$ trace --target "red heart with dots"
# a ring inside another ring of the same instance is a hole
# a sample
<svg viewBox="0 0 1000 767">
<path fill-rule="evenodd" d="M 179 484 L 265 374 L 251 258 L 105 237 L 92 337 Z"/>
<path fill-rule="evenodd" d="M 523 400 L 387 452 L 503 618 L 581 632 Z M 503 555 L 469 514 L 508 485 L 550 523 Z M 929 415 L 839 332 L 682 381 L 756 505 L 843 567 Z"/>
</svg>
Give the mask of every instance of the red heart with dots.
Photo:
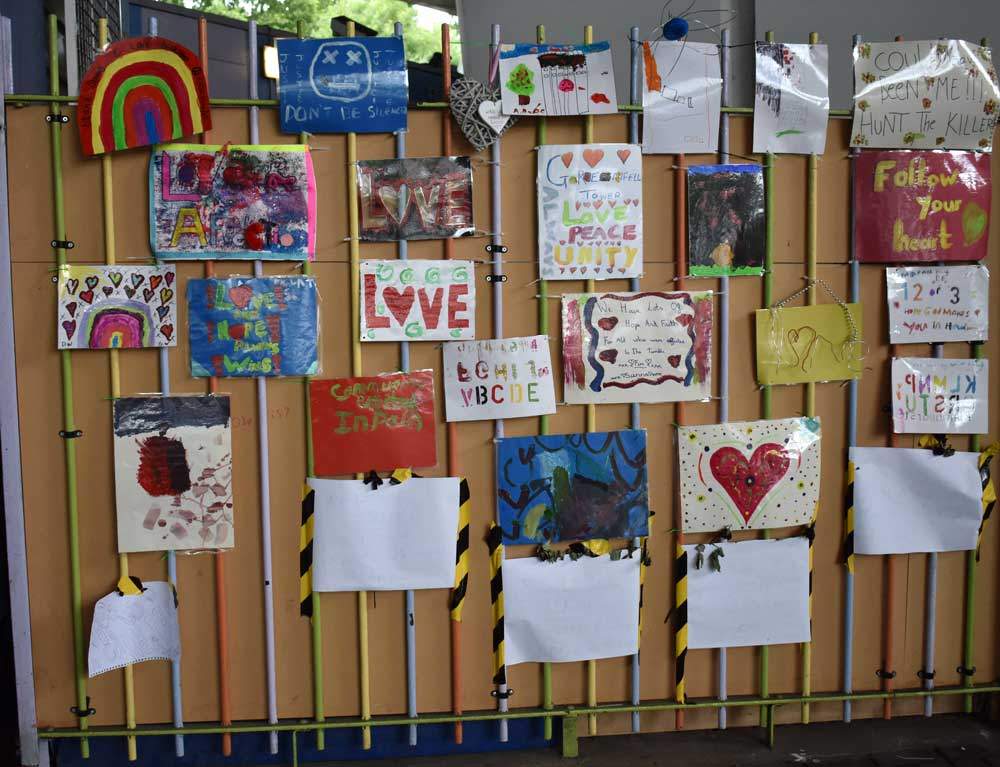
<svg viewBox="0 0 1000 767">
<path fill-rule="evenodd" d="M 711 455 L 709 463 L 712 474 L 732 500 L 746 523 L 750 521 L 762 501 L 770 491 L 786 474 L 790 465 L 789 456 L 782 446 L 774 443 L 764 443 L 756 449 L 749 460 L 736 448 L 729 446 L 720 448 Z"/>
</svg>

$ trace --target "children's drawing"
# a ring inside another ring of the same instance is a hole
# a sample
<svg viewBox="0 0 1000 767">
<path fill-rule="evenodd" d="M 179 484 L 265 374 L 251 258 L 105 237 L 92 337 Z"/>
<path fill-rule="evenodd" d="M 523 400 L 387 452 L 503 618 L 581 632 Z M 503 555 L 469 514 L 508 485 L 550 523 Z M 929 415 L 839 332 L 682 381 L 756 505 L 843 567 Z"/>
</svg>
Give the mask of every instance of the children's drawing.
<svg viewBox="0 0 1000 767">
<path fill-rule="evenodd" d="M 863 353 L 861 304 L 825 304 L 796 307 L 777 307 L 756 310 L 757 380 L 762 385 L 796 384 L 810 382 L 836 381 L 861 378 Z"/>
<path fill-rule="evenodd" d="M 896 344 L 970 341 L 986 341 L 988 336 L 989 272 L 985 265 L 963 266 L 927 266 L 887 268 L 886 275 L 889 316 L 889 341 Z"/>
<path fill-rule="evenodd" d="M 86 266 L 63 264 L 58 270 L 57 336 L 59 349 L 126 349 L 175 346 L 177 325 L 175 288 L 176 272 L 172 266 Z"/>
<path fill-rule="evenodd" d="M 308 147 L 303 145 L 259 146 L 175 144 L 154 149 L 150 162 L 150 244 L 156 258 L 166 260 L 202 259 L 305 260 L 314 257 L 316 237 L 316 189 L 312 162 Z"/>
<path fill-rule="evenodd" d="M 388 133 L 407 129 L 408 73 L 402 37 L 347 37 L 332 39 L 305 39 L 285 38 L 277 40 L 279 71 L 279 109 L 281 128 L 283 133 Z"/>
<path fill-rule="evenodd" d="M 476 150 L 480 151 L 490 146 L 512 125 L 516 122 L 518 118 L 503 114 L 499 87 L 486 85 L 478 81 L 465 77 L 455 80 L 451 87 L 449 103 L 452 114 L 464 136 Z"/>
<path fill-rule="evenodd" d="M 166 582 L 145 582 L 139 595 L 123 595 L 116 591 L 101 598 L 95 605 L 88 654 L 88 675 L 92 678 L 109 671 L 152 660 L 180 661 L 181 649 L 176 595 L 173 586 Z"/>
<path fill-rule="evenodd" d="M 711 395 L 711 375 L 713 304 L 711 292 L 648 292 L 631 293 L 564 294 L 562 300 L 564 396 L 567 403 L 660 402 L 708 399 Z"/>
<path fill-rule="evenodd" d="M 729 275 L 762 275 L 765 240 L 763 175 L 760 165 L 693 165 L 688 168 L 688 250 L 690 275 L 697 277 Z"/>
<path fill-rule="evenodd" d="M 490 420 L 544 415 L 556 412 L 552 365 L 547 335 L 450 343 L 444 345 L 443 372 L 447 421 Z"/>
<path fill-rule="evenodd" d="M 989 430 L 988 405 L 988 360 L 979 359 L 894 358 L 892 362 L 892 407 L 894 431 L 898 433 L 965 434 L 986 434 Z"/>
<path fill-rule="evenodd" d="M 358 191 L 361 219 L 360 235 L 362 240 L 383 241 L 450 238 L 474 234 L 471 163 L 469 157 L 431 157 L 419 158 L 363 161 L 357 163 Z"/>
<path fill-rule="evenodd" d="M 312 436 L 316 474 L 326 476 L 395 469 L 399 467 L 423 467 L 436 465 L 436 453 L 433 370 L 421 370 L 408 373 L 395 373 L 364 377 L 311 380 L 310 385 Z"/>
<path fill-rule="evenodd" d="M 647 536 L 649 515 L 646 456 L 646 433 L 643 429 L 623 431 L 500 439 L 497 448 L 498 521 L 506 541 L 512 543 L 538 543 L 601 538 Z"/>
<path fill-rule="evenodd" d="M 234 544 L 234 521 L 232 487 L 230 401 L 228 396 L 172 396 L 168 397 L 125 397 L 113 401 L 116 502 L 119 553 L 129 552 L 232 548 Z"/>
<path fill-rule="evenodd" d="M 644 154 L 707 153 L 717 152 L 722 83 L 719 50 L 716 44 L 685 41 L 656 40 L 643 42 L 643 99 L 642 150 Z"/>
<path fill-rule="evenodd" d="M 829 108 L 828 83 L 828 50 L 825 44 L 796 44 L 756 42 L 756 78 L 753 126 L 753 152 L 761 153 L 823 154 L 825 150 Z"/>
<path fill-rule="evenodd" d="M 504 44 L 500 45 L 499 78 L 501 90 L 502 111 L 504 115 L 550 116 L 565 115 L 610 114 L 618 111 L 610 43 L 605 41 L 591 44 L 575 45 L 523 44 Z"/>
<path fill-rule="evenodd" d="M 808 524 L 816 515 L 820 484 L 820 420 L 813 418 L 789 418 L 772 420 L 727 423 L 703 426 L 678 427 L 682 522 L 683 532 L 716 532 L 726 528 L 737 530 L 777 528 Z"/>
<path fill-rule="evenodd" d="M 993 134 L 997 121 L 1000 90 L 990 48 L 960 40 L 942 40 L 860 43 L 854 47 L 854 108 L 851 147 L 914 149 L 969 149 L 991 151 Z"/>
<path fill-rule="evenodd" d="M 361 275 L 360 332 L 362 341 L 403 341 L 475 339 L 475 263 L 470 261 L 406 260 L 361 261 Z"/>
<path fill-rule="evenodd" d="M 154 145 L 205 132 L 212 128 L 207 80 L 201 62 L 191 50 L 165 37 L 139 37 L 113 42 L 97 55 L 80 84 L 77 117 L 82 150 L 86 156 L 130 148 Z"/>
<path fill-rule="evenodd" d="M 858 154 L 854 161 L 854 237 L 857 259 L 863 262 L 902 262 L 977 261 L 986 257 L 989 238 L 991 199 L 991 167 L 989 154 L 972 152 L 912 151 L 866 151 Z"/>
<path fill-rule="evenodd" d="M 300 376 L 313 375 L 318 371 L 317 343 L 318 329 L 318 313 L 316 283 L 312 277 L 273 277 L 247 278 L 237 277 L 228 279 L 191 279 L 187 287 L 192 375 L 196 377 Z"/>
<path fill-rule="evenodd" d="M 538 170 L 537 175 L 540 277 L 552 280 L 614 279 L 642 276 L 642 236 L 642 163 L 639 146 L 627 144 L 591 144 L 587 145 L 546 145 L 538 148 Z"/>
</svg>

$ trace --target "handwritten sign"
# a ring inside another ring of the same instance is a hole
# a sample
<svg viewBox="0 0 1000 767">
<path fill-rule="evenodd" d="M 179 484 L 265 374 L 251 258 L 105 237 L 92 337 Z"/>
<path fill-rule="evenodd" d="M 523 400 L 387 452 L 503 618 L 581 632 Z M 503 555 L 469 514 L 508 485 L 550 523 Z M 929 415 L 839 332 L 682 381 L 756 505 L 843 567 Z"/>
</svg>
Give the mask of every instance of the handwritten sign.
<svg viewBox="0 0 1000 767">
<path fill-rule="evenodd" d="M 529 337 L 449 343 L 444 345 L 444 376 L 446 421 L 462 421 L 504 419 L 556 413 L 552 366 L 547 335 Z"/>
<path fill-rule="evenodd" d="M 191 279 L 187 286 L 192 376 L 196 377 L 293 376 L 314 375 L 318 369 L 317 345 L 318 327 L 317 293 L 315 279 L 308 277 L 237 278 L 226 279 Z"/>
<path fill-rule="evenodd" d="M 425 158 L 364 161 L 358 163 L 358 190 L 361 219 L 361 240 L 388 241 L 410 239 L 436 239 L 473 234 L 472 177 L 470 159 L 466 157 L 432 157 Z"/>
<path fill-rule="evenodd" d="M 526 115 L 531 116 L 562 115 L 612 114 L 618 111 L 610 43 L 605 41 L 583 45 L 505 44 L 500 45 L 499 78 L 501 89 L 501 107 L 503 115 Z"/>
<path fill-rule="evenodd" d="M 965 434 L 985 434 L 989 431 L 988 412 L 988 361 L 972 359 L 894 358 L 892 362 L 892 403 L 894 432 L 899 433 Z"/>
<path fill-rule="evenodd" d="M 825 150 L 829 108 L 828 83 L 828 50 L 826 45 L 756 42 L 756 76 L 753 123 L 753 152 L 760 153 L 822 154 Z"/>
<path fill-rule="evenodd" d="M 547 145 L 538 148 L 538 202 L 540 275 L 543 280 L 617 279 L 642 276 L 642 168 L 640 147 L 628 144 L 591 144 L 587 145 Z"/>
<path fill-rule="evenodd" d="M 718 45 L 711 43 L 699 43 L 688 40 L 680 41 L 657 40 L 643 43 L 643 93 L 642 150 L 644 154 L 706 153 L 717 152 L 722 80 Z"/>
<path fill-rule="evenodd" d="M 393 373 L 376 376 L 315 380 L 310 381 L 312 432 L 316 476 L 326 476 L 410 467 L 433 466 L 436 462 L 433 370 L 422 370 L 409 373 Z"/>
<path fill-rule="evenodd" d="M 854 47 L 854 110 L 851 146 L 879 148 L 977 149 L 991 151 L 993 133 L 997 120 L 1000 91 L 989 48 L 960 40 L 862 43 Z"/>
<path fill-rule="evenodd" d="M 889 305 L 889 341 L 894 344 L 945 343 L 949 341 L 986 341 L 989 324 L 989 304 L 990 274 L 986 266 L 906 266 L 885 269 L 885 282 Z"/>
<path fill-rule="evenodd" d="M 362 341 L 394 341 L 475 339 L 475 284 L 474 263 L 470 261 L 392 260 L 361 261 L 361 310 L 360 324 Z"/>
<path fill-rule="evenodd" d="M 711 341 L 713 321 L 712 292 L 661 292 L 564 294 L 562 301 L 564 396 L 567 403 L 662 402 L 708 399 L 711 395 Z"/>
<path fill-rule="evenodd" d="M 861 304 L 856 303 L 840 305 L 836 304 L 761 309 L 756 311 L 757 380 L 761 385 L 773 385 L 857 379 L 861 377 L 863 348 Z"/>
<path fill-rule="evenodd" d="M 860 153 L 855 159 L 854 193 L 856 254 L 860 262 L 973 261 L 986 257 L 989 237 L 991 201 L 991 174 L 990 155 L 970 152 L 875 151 Z"/>
<path fill-rule="evenodd" d="M 355 37 L 331 39 L 301 39 L 287 38 L 278 40 L 280 116 L 281 130 L 286 133 L 310 132 L 315 133 L 381 133 L 405 130 L 407 125 L 408 78 L 402 38 L 395 37 Z"/>
</svg>

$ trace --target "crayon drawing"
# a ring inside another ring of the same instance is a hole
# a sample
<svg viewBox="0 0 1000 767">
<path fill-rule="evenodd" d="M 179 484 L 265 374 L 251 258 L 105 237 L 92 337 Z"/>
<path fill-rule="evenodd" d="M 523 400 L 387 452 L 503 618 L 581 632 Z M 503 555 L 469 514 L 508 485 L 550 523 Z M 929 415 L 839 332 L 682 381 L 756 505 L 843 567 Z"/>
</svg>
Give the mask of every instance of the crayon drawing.
<svg viewBox="0 0 1000 767">
<path fill-rule="evenodd" d="M 829 107 L 828 84 L 828 53 L 826 45 L 796 44 L 756 42 L 756 78 L 753 126 L 753 152 L 761 153 L 823 154 L 825 149 Z"/>
<path fill-rule="evenodd" d="M 618 111 L 610 43 L 606 41 L 590 44 L 576 45 L 522 44 L 500 44 L 499 71 L 502 111 L 504 115 L 549 116 L 562 115 L 612 114 Z"/>
<path fill-rule="evenodd" d="M 712 43 L 699 43 L 688 40 L 680 41 L 657 40 L 643 42 L 643 99 L 642 150 L 644 154 L 706 153 L 718 151 L 718 144 L 722 81 L 718 46 Z"/>
<path fill-rule="evenodd" d="M 690 275 L 697 277 L 731 275 L 760 275 L 763 271 L 765 237 L 764 192 L 762 169 L 759 165 L 692 165 L 688 170 L 688 247 Z"/>
</svg>

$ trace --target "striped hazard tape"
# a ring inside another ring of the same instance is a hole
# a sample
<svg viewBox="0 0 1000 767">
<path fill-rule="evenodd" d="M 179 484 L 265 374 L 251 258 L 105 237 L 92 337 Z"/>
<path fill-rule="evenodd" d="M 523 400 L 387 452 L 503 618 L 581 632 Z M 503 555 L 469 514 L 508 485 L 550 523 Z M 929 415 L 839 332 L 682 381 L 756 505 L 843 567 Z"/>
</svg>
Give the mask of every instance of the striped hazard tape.
<svg viewBox="0 0 1000 767">
<path fill-rule="evenodd" d="M 466 596 L 468 584 L 469 558 L 471 496 L 467 479 L 462 478 L 460 482 L 459 491 L 459 513 L 458 530 L 456 546 L 456 563 L 455 578 L 450 601 L 450 612 L 452 621 L 461 622 L 464 603 Z"/>
<path fill-rule="evenodd" d="M 494 684 L 506 684 L 506 675 L 504 651 L 504 609 L 502 567 L 504 556 L 504 547 L 502 541 L 502 531 L 495 523 L 491 522 L 489 532 L 486 539 L 490 558 L 491 578 L 490 582 L 493 630 L 492 635 Z"/>
<path fill-rule="evenodd" d="M 686 703 L 685 680 L 685 667 L 688 648 L 688 638 L 687 569 L 688 565 L 686 552 L 678 542 L 676 549 L 675 564 L 675 618 L 676 633 L 675 646 L 676 668 L 675 700 L 679 703 Z"/>
<path fill-rule="evenodd" d="M 301 515 L 299 548 L 300 562 L 300 615 L 308 617 L 312 617 L 312 578 L 315 492 L 307 483 L 303 488 Z"/>
<path fill-rule="evenodd" d="M 845 563 L 850 573 L 854 574 L 854 535 L 855 521 L 854 498 L 855 467 L 853 462 L 849 460 L 847 470 L 847 485 L 845 501 L 846 512 L 845 527 L 844 552 Z"/>
<path fill-rule="evenodd" d="M 986 523 L 991 515 L 996 504 L 997 496 L 991 473 L 992 460 L 1000 451 L 1000 443 L 995 443 L 979 454 L 978 464 L 982 485 L 982 505 L 983 513 L 977 537 L 976 561 L 979 561 L 982 539 Z"/>
</svg>

